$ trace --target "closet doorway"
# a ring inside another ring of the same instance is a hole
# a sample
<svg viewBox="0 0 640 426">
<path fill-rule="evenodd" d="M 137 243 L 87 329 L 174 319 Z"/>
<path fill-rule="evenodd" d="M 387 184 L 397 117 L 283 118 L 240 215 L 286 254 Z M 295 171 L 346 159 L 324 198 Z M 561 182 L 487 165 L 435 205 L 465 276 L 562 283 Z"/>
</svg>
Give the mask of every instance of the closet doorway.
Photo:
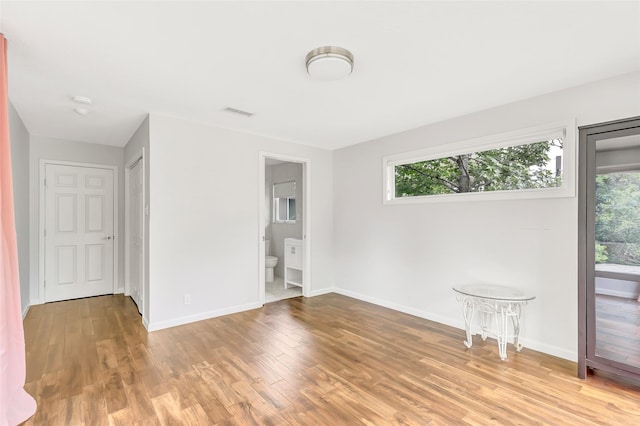
<svg viewBox="0 0 640 426">
<path fill-rule="evenodd" d="M 125 295 L 129 295 L 136 305 L 142 316 L 144 312 L 145 290 L 145 213 L 144 208 L 145 202 L 144 157 L 142 152 L 129 162 L 125 170 Z"/>
<path fill-rule="evenodd" d="M 589 369 L 600 369 L 627 377 L 640 378 L 640 281 L 640 117 L 580 128 L 579 167 L 579 377 L 586 378 Z"/>
</svg>

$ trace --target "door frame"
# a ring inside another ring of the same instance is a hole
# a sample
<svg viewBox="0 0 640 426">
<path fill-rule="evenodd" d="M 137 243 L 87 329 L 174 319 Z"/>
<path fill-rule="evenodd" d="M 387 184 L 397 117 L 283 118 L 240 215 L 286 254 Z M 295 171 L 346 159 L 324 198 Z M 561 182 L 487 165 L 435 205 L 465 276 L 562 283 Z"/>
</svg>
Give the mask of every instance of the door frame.
<svg viewBox="0 0 640 426">
<path fill-rule="evenodd" d="M 311 264 L 310 259 L 312 258 L 311 247 L 311 202 L 312 198 L 311 185 L 311 160 L 307 158 L 297 157 L 284 154 L 260 151 L 259 156 L 259 173 L 258 192 L 259 210 L 258 237 L 259 257 L 258 261 L 259 275 L 259 301 L 262 306 L 265 302 L 265 221 L 266 217 L 265 196 L 265 189 L 266 179 L 265 174 L 266 168 L 265 163 L 267 158 L 288 162 L 298 163 L 302 165 L 302 170 L 304 207 L 302 216 L 303 224 L 302 233 L 304 260 L 303 271 L 303 282 L 302 293 L 305 298 L 311 296 Z M 284 258 L 279 260 L 284 262 Z"/>
<path fill-rule="evenodd" d="M 46 166 L 50 165 L 71 166 L 89 168 L 96 168 L 112 170 L 113 174 L 113 210 L 114 226 L 113 231 L 114 235 L 113 272 L 113 280 L 112 293 L 115 294 L 118 287 L 118 272 L 119 268 L 118 259 L 119 232 L 118 223 L 118 166 L 100 164 L 55 160 L 45 159 L 41 159 L 39 169 L 39 227 L 38 231 L 39 239 L 38 291 L 38 301 L 40 305 L 46 302 L 45 291 L 45 279 L 46 275 L 45 266 L 45 225 L 46 219 L 45 210 L 45 189 Z"/>
<path fill-rule="evenodd" d="M 595 147 L 594 142 L 598 139 L 609 139 L 603 136 L 613 132 L 620 133 L 634 133 L 632 129 L 640 127 L 640 116 L 579 127 L 578 194 L 578 342 L 578 378 L 586 379 L 589 369 L 599 369 L 627 377 L 638 377 L 638 368 L 621 364 L 595 355 L 594 351 L 595 339 L 595 330 L 593 326 L 595 310 L 595 269 L 589 265 L 595 265 L 595 247 L 591 247 L 590 242 L 593 236 L 593 217 L 589 215 L 589 209 L 594 207 L 595 190 L 588 182 L 592 172 L 595 168 Z"/>
<path fill-rule="evenodd" d="M 124 253 L 124 294 L 130 296 L 130 281 L 129 277 L 130 269 L 130 239 L 131 241 L 129 215 L 131 207 L 130 192 L 129 186 L 131 169 L 136 163 L 140 162 L 141 166 L 142 202 L 143 206 L 142 215 L 142 230 L 141 228 L 142 239 L 141 268 L 142 268 L 140 301 L 139 312 L 144 318 L 144 307 L 147 295 L 145 282 L 146 278 L 146 264 L 145 260 L 146 254 L 145 240 L 146 236 L 145 230 L 146 226 L 146 216 L 144 212 L 144 207 L 146 203 L 146 190 L 145 171 L 146 167 L 145 160 L 145 152 L 144 147 L 130 158 L 125 165 L 125 175 L 124 179 L 125 199 L 124 225 L 125 227 Z"/>
</svg>

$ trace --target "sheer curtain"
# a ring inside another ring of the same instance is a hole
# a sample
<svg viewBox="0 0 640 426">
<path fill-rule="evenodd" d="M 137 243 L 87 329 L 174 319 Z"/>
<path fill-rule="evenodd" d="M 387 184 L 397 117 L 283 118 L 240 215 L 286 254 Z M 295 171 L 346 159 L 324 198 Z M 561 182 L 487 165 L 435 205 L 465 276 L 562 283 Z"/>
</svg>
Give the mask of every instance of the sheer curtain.
<svg viewBox="0 0 640 426">
<path fill-rule="evenodd" d="M 0 34 L 0 407 L 0 426 L 14 426 L 27 419 L 35 413 L 36 407 L 35 401 L 24 389 L 26 374 L 25 347 L 21 309 L 19 276 L 18 272 L 17 241 L 15 224 L 8 117 L 7 52 L 7 42 L 4 36 Z"/>
</svg>

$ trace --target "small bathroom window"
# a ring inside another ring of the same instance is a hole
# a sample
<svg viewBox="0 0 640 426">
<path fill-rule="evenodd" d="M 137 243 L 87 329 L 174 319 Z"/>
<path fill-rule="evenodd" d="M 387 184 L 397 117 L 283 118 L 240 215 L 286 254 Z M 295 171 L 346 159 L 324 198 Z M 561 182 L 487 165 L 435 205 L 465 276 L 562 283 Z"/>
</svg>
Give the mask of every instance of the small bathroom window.
<svg viewBox="0 0 640 426">
<path fill-rule="evenodd" d="M 287 181 L 289 182 L 275 183 L 273 186 L 273 206 L 274 210 L 273 215 L 274 219 L 274 223 L 296 223 L 296 211 L 295 188 L 295 181 Z"/>
</svg>

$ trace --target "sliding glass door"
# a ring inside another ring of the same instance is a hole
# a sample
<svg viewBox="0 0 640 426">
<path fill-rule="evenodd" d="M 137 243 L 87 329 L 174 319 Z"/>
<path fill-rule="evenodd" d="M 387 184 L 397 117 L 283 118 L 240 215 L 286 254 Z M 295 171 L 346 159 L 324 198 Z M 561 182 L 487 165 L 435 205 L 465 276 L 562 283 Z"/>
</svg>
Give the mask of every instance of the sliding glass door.
<svg viewBox="0 0 640 426">
<path fill-rule="evenodd" d="M 628 376 L 640 376 L 640 119 L 631 119 L 580 128 L 579 193 L 580 218 L 579 355 L 579 377 L 586 377 L 587 369 L 601 369 Z"/>
</svg>

